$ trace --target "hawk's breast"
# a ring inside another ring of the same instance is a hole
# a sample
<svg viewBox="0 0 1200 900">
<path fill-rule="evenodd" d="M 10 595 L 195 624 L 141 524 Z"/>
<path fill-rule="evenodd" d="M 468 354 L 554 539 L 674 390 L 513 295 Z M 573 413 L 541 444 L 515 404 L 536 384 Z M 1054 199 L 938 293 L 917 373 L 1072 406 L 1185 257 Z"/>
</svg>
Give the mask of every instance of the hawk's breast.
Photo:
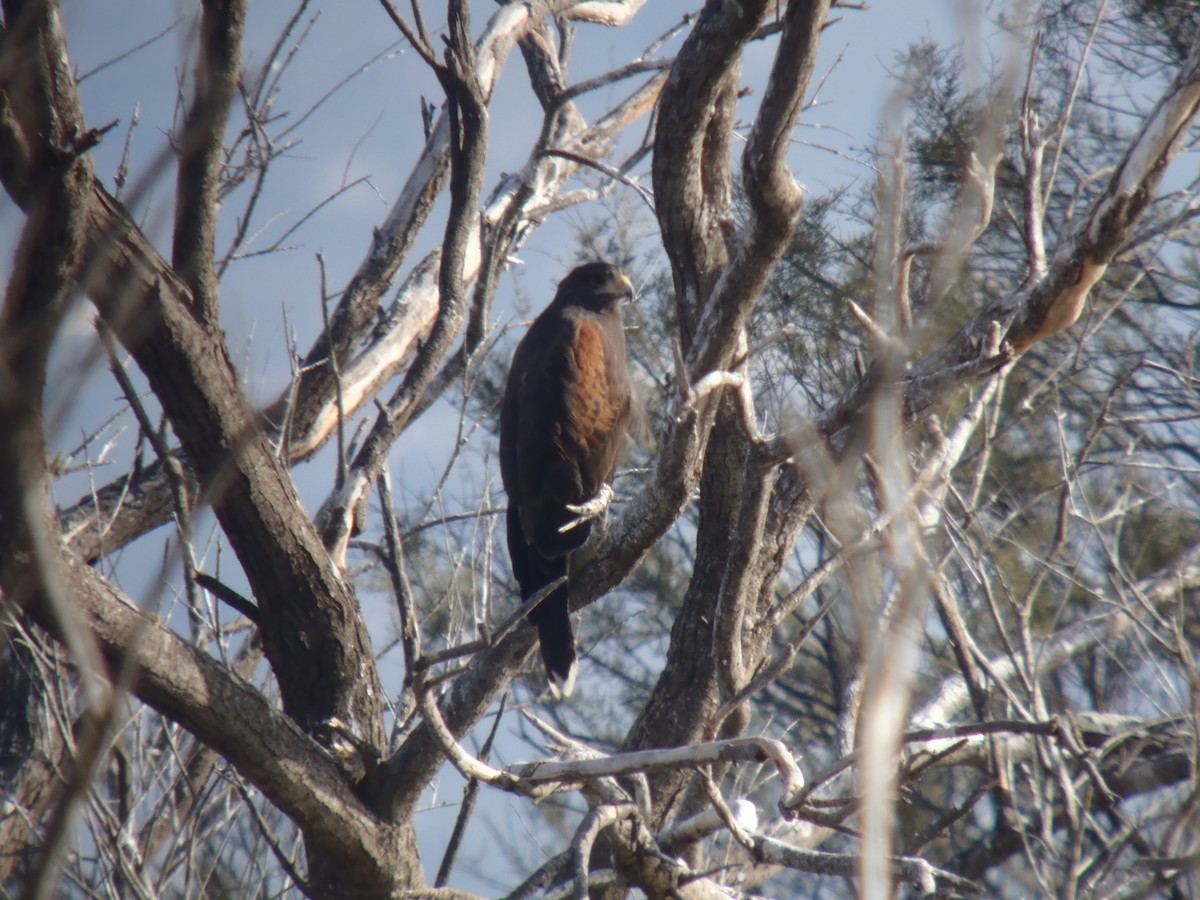
<svg viewBox="0 0 1200 900">
<path fill-rule="evenodd" d="M 578 322 L 572 356 L 577 377 L 568 394 L 568 437 L 589 454 L 602 449 L 601 445 L 612 435 L 621 414 L 621 400 L 613 395 L 613 382 L 608 367 L 611 361 L 611 355 L 607 348 L 608 338 L 602 326 L 590 319 L 584 318 Z"/>
</svg>

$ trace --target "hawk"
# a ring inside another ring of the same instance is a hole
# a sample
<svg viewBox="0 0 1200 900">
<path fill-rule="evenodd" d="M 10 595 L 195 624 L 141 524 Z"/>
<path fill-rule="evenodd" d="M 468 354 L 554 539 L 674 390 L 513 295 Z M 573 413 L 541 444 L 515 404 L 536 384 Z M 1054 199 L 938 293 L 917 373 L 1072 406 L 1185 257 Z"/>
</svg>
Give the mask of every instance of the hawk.
<svg viewBox="0 0 1200 900">
<path fill-rule="evenodd" d="M 504 394 L 500 418 L 500 459 L 502 480 L 508 497 L 507 540 L 513 569 L 525 604 L 545 587 L 568 574 L 568 554 L 585 544 L 593 521 L 580 515 L 579 506 L 593 500 L 611 480 L 627 440 L 631 417 L 631 395 L 621 306 L 633 296 L 631 281 L 618 267 L 600 261 L 576 267 L 560 284 L 551 304 L 536 318 L 515 351 Z M 554 696 L 570 695 L 577 671 L 576 651 L 568 607 L 568 585 L 560 585 L 528 614 L 538 630 L 541 653 Z"/>
</svg>

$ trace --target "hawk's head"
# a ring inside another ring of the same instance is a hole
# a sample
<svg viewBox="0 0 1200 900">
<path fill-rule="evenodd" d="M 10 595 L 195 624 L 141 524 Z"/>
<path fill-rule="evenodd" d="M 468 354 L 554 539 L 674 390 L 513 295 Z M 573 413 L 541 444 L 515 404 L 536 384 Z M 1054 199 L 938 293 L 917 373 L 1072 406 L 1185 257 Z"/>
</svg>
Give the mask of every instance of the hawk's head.
<svg viewBox="0 0 1200 900">
<path fill-rule="evenodd" d="M 566 304 L 580 306 L 594 312 L 604 312 L 632 299 L 634 294 L 632 284 L 628 276 L 618 267 L 606 262 L 592 262 L 575 268 L 560 282 L 555 300 Z"/>
</svg>

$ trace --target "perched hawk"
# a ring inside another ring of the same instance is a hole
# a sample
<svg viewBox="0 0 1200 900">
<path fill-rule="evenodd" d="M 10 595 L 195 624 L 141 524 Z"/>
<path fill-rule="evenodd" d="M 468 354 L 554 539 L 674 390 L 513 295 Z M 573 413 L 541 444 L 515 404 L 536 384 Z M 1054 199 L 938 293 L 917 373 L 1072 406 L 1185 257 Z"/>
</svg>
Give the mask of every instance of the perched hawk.
<svg viewBox="0 0 1200 900">
<path fill-rule="evenodd" d="M 502 480 L 508 496 L 507 539 L 513 568 L 524 602 L 568 572 L 568 554 L 585 543 L 592 528 L 590 519 L 563 530 L 580 515 L 567 507 L 592 501 L 611 480 L 628 435 L 632 408 L 621 309 L 633 294 L 630 280 L 617 267 L 601 261 L 578 266 L 561 282 L 553 301 L 535 320 L 515 351 L 502 405 L 500 421 L 500 457 Z M 542 655 L 552 691 L 558 696 L 571 694 L 578 664 L 568 608 L 568 588 L 564 583 L 529 613 L 538 630 Z"/>
</svg>

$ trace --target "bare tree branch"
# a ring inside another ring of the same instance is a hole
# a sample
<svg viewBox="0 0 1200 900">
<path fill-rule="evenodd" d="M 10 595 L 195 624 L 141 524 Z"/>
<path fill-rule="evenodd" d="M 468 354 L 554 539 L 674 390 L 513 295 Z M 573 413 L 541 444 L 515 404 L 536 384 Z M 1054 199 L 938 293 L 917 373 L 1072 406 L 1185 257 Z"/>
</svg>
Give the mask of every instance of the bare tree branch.
<svg viewBox="0 0 1200 900">
<path fill-rule="evenodd" d="M 217 325 L 218 289 L 213 257 L 217 220 L 216 202 L 225 143 L 224 134 L 240 73 L 240 54 L 246 14 L 246 0 L 210 0 L 203 4 L 193 102 L 177 140 L 178 164 L 172 262 L 176 271 L 189 286 L 199 317 L 211 327 Z"/>
</svg>

